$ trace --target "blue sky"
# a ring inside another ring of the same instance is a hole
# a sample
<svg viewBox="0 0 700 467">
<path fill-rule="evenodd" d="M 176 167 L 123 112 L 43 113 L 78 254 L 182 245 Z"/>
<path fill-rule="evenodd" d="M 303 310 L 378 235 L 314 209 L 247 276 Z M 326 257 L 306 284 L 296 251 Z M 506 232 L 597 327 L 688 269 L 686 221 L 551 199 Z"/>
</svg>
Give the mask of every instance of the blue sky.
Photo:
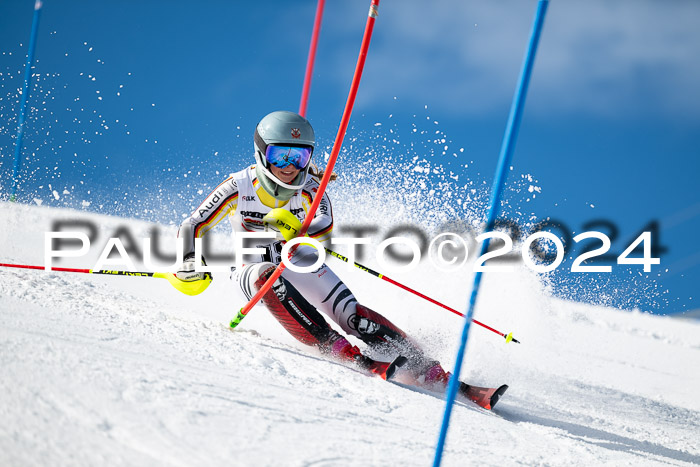
<svg viewBox="0 0 700 467">
<path fill-rule="evenodd" d="M 172 214 L 173 220 L 222 175 L 249 161 L 252 129 L 261 116 L 275 109 L 297 110 L 316 1 L 215 2 L 45 1 L 41 20 L 29 125 L 27 130 L 21 201 L 74 206 L 90 200 L 88 209 L 162 219 Z M 669 312 L 696 309 L 700 279 L 700 249 L 695 238 L 700 225 L 700 144 L 700 32 L 700 3 L 693 1 L 595 0 L 552 3 L 549 7 L 509 181 L 522 183 L 526 174 L 541 192 L 522 194 L 509 190 L 509 214 L 522 220 L 552 217 L 579 234 L 587 223 L 604 218 L 620 229 L 611 251 L 619 254 L 645 225 L 655 220 L 660 228 L 660 244 L 667 249 L 651 274 L 638 275 L 638 268 L 616 267 L 610 277 L 558 275 L 576 297 L 596 299 L 580 291 L 600 283 L 611 292 L 623 283 L 624 296 L 611 299 L 612 304 Z M 511 101 L 536 5 L 536 1 L 441 1 L 383 0 L 347 140 L 381 153 L 376 137 L 421 143 L 409 156 L 420 156 L 484 187 L 490 187 Z M 321 146 L 329 147 L 335 135 L 356 61 L 369 1 L 327 1 L 307 115 L 316 128 Z M 34 1 L 0 2 L 0 189 L 5 197 L 9 187 L 18 101 Z"/>
</svg>

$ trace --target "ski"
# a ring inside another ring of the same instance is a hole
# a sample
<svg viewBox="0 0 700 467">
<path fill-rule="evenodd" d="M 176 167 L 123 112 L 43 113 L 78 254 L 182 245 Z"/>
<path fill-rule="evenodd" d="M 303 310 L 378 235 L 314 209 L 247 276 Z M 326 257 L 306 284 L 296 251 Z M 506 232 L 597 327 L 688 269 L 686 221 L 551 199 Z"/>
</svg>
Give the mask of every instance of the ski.
<svg viewBox="0 0 700 467">
<path fill-rule="evenodd" d="M 460 382 L 459 393 L 463 396 L 480 406 L 490 411 L 496 404 L 508 388 L 508 385 L 502 385 L 497 388 L 489 388 L 473 386 Z"/>
</svg>

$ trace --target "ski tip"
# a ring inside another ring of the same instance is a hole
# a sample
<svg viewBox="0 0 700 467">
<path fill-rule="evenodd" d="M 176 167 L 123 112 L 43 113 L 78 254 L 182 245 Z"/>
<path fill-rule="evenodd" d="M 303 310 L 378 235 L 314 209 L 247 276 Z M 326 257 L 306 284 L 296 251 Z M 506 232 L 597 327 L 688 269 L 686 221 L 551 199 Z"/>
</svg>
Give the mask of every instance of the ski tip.
<svg viewBox="0 0 700 467">
<path fill-rule="evenodd" d="M 493 408 L 499 400 L 501 396 L 505 393 L 509 386 L 505 384 L 499 387 L 490 398 L 490 405 L 489 409 L 493 409 Z"/>
</svg>

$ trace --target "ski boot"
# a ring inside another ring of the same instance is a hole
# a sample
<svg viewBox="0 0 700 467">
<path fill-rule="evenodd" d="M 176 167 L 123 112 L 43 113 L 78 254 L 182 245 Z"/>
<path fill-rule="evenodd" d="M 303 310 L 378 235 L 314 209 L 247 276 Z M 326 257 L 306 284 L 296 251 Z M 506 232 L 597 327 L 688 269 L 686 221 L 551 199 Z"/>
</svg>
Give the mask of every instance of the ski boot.
<svg viewBox="0 0 700 467">
<path fill-rule="evenodd" d="M 343 336 L 338 336 L 330 346 L 330 354 L 335 358 L 342 361 L 351 361 L 362 369 L 385 380 L 389 380 L 394 374 L 397 368 L 403 366 L 407 361 L 406 357 L 400 356 L 391 362 L 384 362 L 376 361 L 362 354 L 358 347 L 352 345 Z"/>
</svg>

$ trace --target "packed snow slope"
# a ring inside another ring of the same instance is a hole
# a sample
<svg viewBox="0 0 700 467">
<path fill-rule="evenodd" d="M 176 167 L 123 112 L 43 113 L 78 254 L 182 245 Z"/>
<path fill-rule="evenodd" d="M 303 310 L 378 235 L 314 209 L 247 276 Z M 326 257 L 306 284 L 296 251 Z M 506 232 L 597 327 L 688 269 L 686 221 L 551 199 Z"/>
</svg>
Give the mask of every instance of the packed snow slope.
<svg viewBox="0 0 700 467">
<path fill-rule="evenodd" d="M 198 297 L 183 296 L 162 279 L 105 276 L 0 268 L 0 465 L 316 465 L 431 465 L 444 407 L 442 396 L 371 377 L 328 359 L 291 339 L 265 309 L 256 307 L 233 333 L 226 326 L 244 301 L 224 273 L 218 273 L 211 287 Z M 510 384 L 510 389 L 492 413 L 466 402 L 455 406 L 443 465 L 700 465 L 700 326 L 695 322 L 598 307 L 551 298 L 534 275 L 523 268 L 512 274 L 486 274 L 475 318 L 506 332 L 512 331 L 522 344 L 506 344 L 502 338 L 475 325 L 472 329 L 462 376 L 476 385 Z M 73 211 L 2 203 L 0 207 L 0 262 L 43 265 L 44 235 L 60 219 L 96 224 L 99 236 L 86 257 L 60 261 L 59 266 L 91 268 L 108 237 L 119 228 L 139 239 L 153 234 L 152 224 Z M 357 270 L 329 258 L 360 300 L 389 317 L 450 368 L 461 330 L 461 319 Z M 445 274 L 426 266 L 418 271 L 393 277 L 456 308 L 463 308 L 469 274 Z M 163 239 L 176 235 L 174 226 L 156 226 Z M 225 234 L 213 234 L 222 250 L 226 242 Z"/>
</svg>

